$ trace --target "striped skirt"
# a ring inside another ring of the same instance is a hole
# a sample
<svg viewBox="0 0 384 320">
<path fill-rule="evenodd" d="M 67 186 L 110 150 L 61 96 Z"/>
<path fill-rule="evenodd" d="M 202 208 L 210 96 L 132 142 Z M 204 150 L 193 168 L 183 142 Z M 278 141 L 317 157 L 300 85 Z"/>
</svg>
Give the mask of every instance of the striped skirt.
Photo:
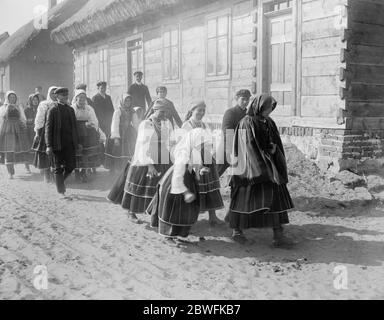
<svg viewBox="0 0 384 320">
<path fill-rule="evenodd" d="M 278 227 L 282 224 L 288 224 L 289 220 L 287 211 L 294 208 L 294 205 L 286 185 L 278 185 L 271 182 L 262 183 L 244 186 L 233 186 L 231 190 L 230 218 L 230 228 L 235 229 L 264 228 L 271 228 Z"/>
<path fill-rule="evenodd" d="M 190 191 L 196 195 L 196 200 L 189 204 L 184 201 L 184 194 L 170 194 L 173 171 L 173 166 L 164 176 L 158 184 L 156 193 L 146 212 L 151 215 L 151 227 L 158 227 L 158 231 L 160 235 L 168 237 L 188 237 L 191 227 L 197 221 L 200 209 L 199 192 L 198 194 L 199 187 L 195 175 L 187 170 L 184 176 L 184 184 Z"/>
<path fill-rule="evenodd" d="M 220 189 L 221 189 L 219 177 L 217 169 L 216 164 L 206 165 L 210 170 L 209 174 L 200 177 L 199 185 L 200 203 L 200 212 L 203 213 L 207 211 L 215 210 L 219 210 L 225 207 L 221 196 Z"/>
<path fill-rule="evenodd" d="M 156 170 L 162 174 L 158 177 L 151 178 L 147 177 L 148 170 L 148 166 L 131 166 L 128 171 L 124 191 L 124 195 L 122 201 L 122 207 L 132 213 L 137 214 L 144 214 L 148 206 L 155 195 L 156 194 L 157 186 L 162 176 L 167 172 L 171 165 L 167 164 L 154 164 Z"/>
</svg>

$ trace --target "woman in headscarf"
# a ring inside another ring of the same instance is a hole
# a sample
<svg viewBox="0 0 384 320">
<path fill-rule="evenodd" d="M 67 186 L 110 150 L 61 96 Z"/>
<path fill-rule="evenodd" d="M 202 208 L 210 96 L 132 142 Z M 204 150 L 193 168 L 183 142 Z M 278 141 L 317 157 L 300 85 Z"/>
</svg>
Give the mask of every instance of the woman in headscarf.
<svg viewBox="0 0 384 320">
<path fill-rule="evenodd" d="M 40 97 L 39 99 L 40 94 L 31 94 L 28 99 L 27 108 L 26 106 L 25 111 L 27 130 L 28 143 L 30 144 L 31 148 L 30 152 L 27 155 L 27 162 L 25 165 L 27 172 L 30 173 L 30 164 L 33 164 L 33 161 L 35 153 L 32 149 L 34 140 L 35 133 L 34 130 L 35 120 L 38 108 L 40 101 Z"/>
<path fill-rule="evenodd" d="M 200 213 L 204 213 L 208 211 L 209 215 L 209 223 L 212 227 L 223 222 L 216 217 L 216 211 L 225 207 L 221 195 L 220 190 L 221 188 L 215 160 L 213 155 L 212 148 L 202 148 L 203 159 L 205 166 L 209 171 L 207 174 L 202 176 L 199 182 Z M 190 104 L 186 118 L 182 128 L 187 131 L 190 131 L 196 128 L 200 128 L 205 129 L 206 135 L 210 135 L 207 125 L 202 121 L 206 113 L 206 105 L 204 101 L 195 101 Z"/>
<path fill-rule="evenodd" d="M 111 136 L 106 145 L 106 163 L 105 167 L 113 172 L 122 170 L 132 159 L 134 153 L 137 133 L 133 126 L 133 122 L 134 111 L 132 103 L 132 97 L 128 94 L 124 94 L 120 101 L 119 108 L 114 112 L 112 120 L 111 131 Z"/>
<path fill-rule="evenodd" d="M 192 225 L 195 224 L 201 211 L 200 206 L 199 180 L 203 178 L 208 171 L 203 162 L 202 156 L 203 150 L 211 148 L 212 144 L 212 139 L 203 128 L 194 128 L 187 133 L 176 146 L 174 154 L 174 166 L 168 170 L 159 183 L 156 194 L 146 211 L 151 215 L 151 227 L 158 227 L 159 234 L 163 236 L 172 243 L 177 242 L 178 237 L 186 238 L 189 235 Z"/>
<path fill-rule="evenodd" d="M 233 239 L 241 243 L 247 242 L 242 230 L 250 228 L 272 228 L 274 233 L 273 245 L 277 247 L 285 247 L 294 244 L 292 240 L 284 236 L 282 225 L 290 223 L 287 211 L 294 207 L 287 187 L 288 179 L 287 168 L 284 150 L 277 126 L 269 116 L 278 104 L 274 98 L 266 94 L 263 94 L 253 100 L 246 117 L 241 120 L 236 130 L 234 140 L 234 155 L 237 160 L 236 165 L 231 168 L 232 173 L 231 186 L 231 200 L 229 218 L 230 226 L 233 230 Z"/>
<path fill-rule="evenodd" d="M 154 113 L 140 124 L 133 159 L 128 171 L 122 202 L 122 207 L 128 211 L 128 217 L 137 222 L 138 221 L 137 214 L 144 214 L 149 204 L 156 192 L 158 182 L 171 166 L 170 154 L 171 146 L 171 126 L 167 118 L 167 107 L 157 101 L 153 107 Z"/>
<path fill-rule="evenodd" d="M 13 90 L 6 93 L 4 105 L 0 109 L 0 153 L 7 168 L 10 180 L 14 178 L 15 170 L 14 165 L 18 163 L 25 163 L 26 153 L 30 150 L 30 146 L 28 145 L 28 141 L 26 129 L 26 118 L 23 109 L 18 104 L 18 99 L 16 94 Z"/>
<path fill-rule="evenodd" d="M 57 100 L 56 94 L 54 93 L 57 88 L 56 86 L 51 86 L 48 91 L 47 99 L 39 104 L 36 115 L 34 125 L 35 136 L 32 149 L 36 152 L 34 157 L 33 164 L 35 168 L 39 169 L 41 173 L 44 177 L 45 182 L 50 183 L 53 177 L 51 171 L 51 160 L 46 153 L 45 132 L 45 126 L 47 114 L 49 109 L 54 106 Z"/>
<path fill-rule="evenodd" d="M 83 148 L 77 151 L 76 158 L 76 163 L 75 176 L 78 181 L 87 182 L 87 171 L 90 171 L 102 165 L 102 155 L 103 151 L 100 147 L 99 123 L 94 110 L 87 102 L 87 96 L 85 91 L 81 89 L 75 90 L 75 102 L 72 106 L 75 112 L 77 127 L 79 138 L 79 143 Z"/>
<path fill-rule="evenodd" d="M 181 127 L 183 123 L 173 103 L 173 102 L 166 98 L 168 92 L 166 87 L 164 86 L 160 86 L 156 88 L 157 98 L 158 99 L 163 100 L 163 102 L 167 105 L 168 109 L 167 116 L 169 120 L 172 124 L 174 128 L 176 124 L 179 127 Z M 154 100 L 148 109 L 145 115 L 145 119 L 148 119 L 153 113 L 153 105 L 154 105 L 156 100 Z"/>
</svg>

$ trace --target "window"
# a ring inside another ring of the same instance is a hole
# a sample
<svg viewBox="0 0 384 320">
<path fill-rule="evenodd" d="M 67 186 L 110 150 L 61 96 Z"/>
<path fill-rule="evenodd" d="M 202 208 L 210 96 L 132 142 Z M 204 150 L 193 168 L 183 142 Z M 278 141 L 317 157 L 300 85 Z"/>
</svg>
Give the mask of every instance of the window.
<svg viewBox="0 0 384 320">
<path fill-rule="evenodd" d="M 100 52 L 100 56 L 99 75 L 99 80 L 106 81 L 108 81 L 108 49 L 101 49 Z"/>
<path fill-rule="evenodd" d="M 4 93 L 5 91 L 5 68 L 0 68 L 0 93 Z"/>
<path fill-rule="evenodd" d="M 79 60 L 80 58 L 80 82 L 85 83 L 87 83 L 87 52 L 82 52 L 80 55 Z"/>
<path fill-rule="evenodd" d="M 229 66 L 230 24 L 230 14 L 226 14 L 216 17 L 207 20 L 207 53 L 206 70 L 207 76 L 217 76 L 228 75 L 230 70 Z"/>
<path fill-rule="evenodd" d="M 180 64 L 179 59 L 179 26 L 175 26 L 170 28 L 163 32 L 163 80 L 179 80 L 179 69 Z"/>
<path fill-rule="evenodd" d="M 141 38 L 138 38 L 127 42 L 129 43 L 127 44 L 128 60 L 128 85 L 130 85 L 134 82 L 133 75 L 136 71 L 140 71 L 144 72 L 143 65 L 143 42 Z"/>
<path fill-rule="evenodd" d="M 279 0 L 275 1 L 271 4 L 268 5 L 266 9 L 266 12 L 271 12 L 278 11 L 286 9 L 291 8 L 293 4 L 293 0 Z"/>
</svg>

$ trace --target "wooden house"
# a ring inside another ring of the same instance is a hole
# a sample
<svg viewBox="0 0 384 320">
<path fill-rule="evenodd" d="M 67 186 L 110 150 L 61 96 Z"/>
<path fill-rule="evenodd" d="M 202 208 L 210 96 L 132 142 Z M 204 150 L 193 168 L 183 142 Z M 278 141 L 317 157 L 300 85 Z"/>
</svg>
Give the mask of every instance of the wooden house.
<svg viewBox="0 0 384 320">
<path fill-rule="evenodd" d="M 47 23 L 46 28 L 37 28 L 37 23 L 33 20 L 23 26 L 5 40 L 0 45 L 0 94 L 10 90 L 16 91 L 22 103 L 26 102 L 29 94 L 33 93 L 36 86 L 42 86 L 44 90 L 44 96 L 51 85 L 58 85 L 72 87 L 73 81 L 73 56 L 71 48 L 62 44 L 58 44 L 51 39 L 50 34 L 52 30 L 64 22 L 76 12 L 85 4 L 87 0 L 67 0 L 58 4 L 54 1 L 49 1 L 51 7 L 47 14 Z"/>
<path fill-rule="evenodd" d="M 137 69 L 145 72 L 145 81 L 154 97 L 157 85 L 163 84 L 168 87 L 169 96 L 181 113 L 185 113 L 188 102 L 201 97 L 208 103 L 207 120 L 218 127 L 226 109 L 232 106 L 234 93 L 241 88 L 249 88 L 253 93 L 270 92 L 280 103 L 274 115 L 284 138 L 294 143 L 311 158 L 319 161 L 324 167 L 336 170 L 348 168 L 365 169 L 380 165 L 383 157 L 384 119 L 384 2 L 380 0 L 119 0 L 90 0 L 82 9 L 52 32 L 52 37 L 57 43 L 69 45 L 75 49 L 75 83 L 86 82 L 91 93 L 95 93 L 97 80 L 106 80 L 115 102 L 133 81 L 132 75 Z"/>
</svg>

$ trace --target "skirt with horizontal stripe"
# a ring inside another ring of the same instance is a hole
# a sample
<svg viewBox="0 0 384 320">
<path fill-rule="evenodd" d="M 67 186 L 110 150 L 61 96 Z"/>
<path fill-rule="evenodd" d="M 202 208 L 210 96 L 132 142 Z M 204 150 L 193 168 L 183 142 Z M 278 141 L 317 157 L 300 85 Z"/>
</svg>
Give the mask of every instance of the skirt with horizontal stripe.
<svg viewBox="0 0 384 320">
<path fill-rule="evenodd" d="M 214 210 L 219 210 L 225 207 L 224 205 L 220 191 L 221 186 L 220 185 L 219 175 L 218 174 L 216 164 L 206 165 L 211 171 L 207 174 L 200 177 L 199 185 L 200 203 L 200 212 L 204 212 Z"/>
<path fill-rule="evenodd" d="M 148 166 L 131 166 L 128 171 L 127 177 L 124 190 L 124 195 L 122 201 L 122 207 L 132 213 L 139 214 L 144 214 L 148 206 L 156 193 L 158 183 L 163 175 L 167 172 L 171 165 L 165 164 L 157 164 L 153 166 L 160 174 L 160 176 L 152 178 L 147 177 L 148 170 Z"/>
<path fill-rule="evenodd" d="M 199 192 L 198 193 L 199 188 L 197 180 L 193 172 L 192 173 L 187 170 L 184 176 L 184 183 L 188 190 L 196 195 L 196 200 L 191 203 L 185 203 L 183 194 L 170 194 L 173 171 L 173 166 L 165 175 L 158 184 L 156 193 L 146 212 L 151 215 L 151 227 L 158 227 L 159 235 L 170 237 L 188 237 L 192 226 L 197 221 L 200 209 Z"/>
<path fill-rule="evenodd" d="M 231 195 L 230 214 L 229 218 L 230 222 L 230 227 L 234 229 L 265 228 L 271 228 L 278 227 L 283 224 L 288 224 L 289 220 L 287 211 L 294 208 L 294 205 L 286 185 L 278 185 L 271 182 L 267 182 L 263 183 L 244 186 L 236 186 L 231 188 Z"/>
</svg>

